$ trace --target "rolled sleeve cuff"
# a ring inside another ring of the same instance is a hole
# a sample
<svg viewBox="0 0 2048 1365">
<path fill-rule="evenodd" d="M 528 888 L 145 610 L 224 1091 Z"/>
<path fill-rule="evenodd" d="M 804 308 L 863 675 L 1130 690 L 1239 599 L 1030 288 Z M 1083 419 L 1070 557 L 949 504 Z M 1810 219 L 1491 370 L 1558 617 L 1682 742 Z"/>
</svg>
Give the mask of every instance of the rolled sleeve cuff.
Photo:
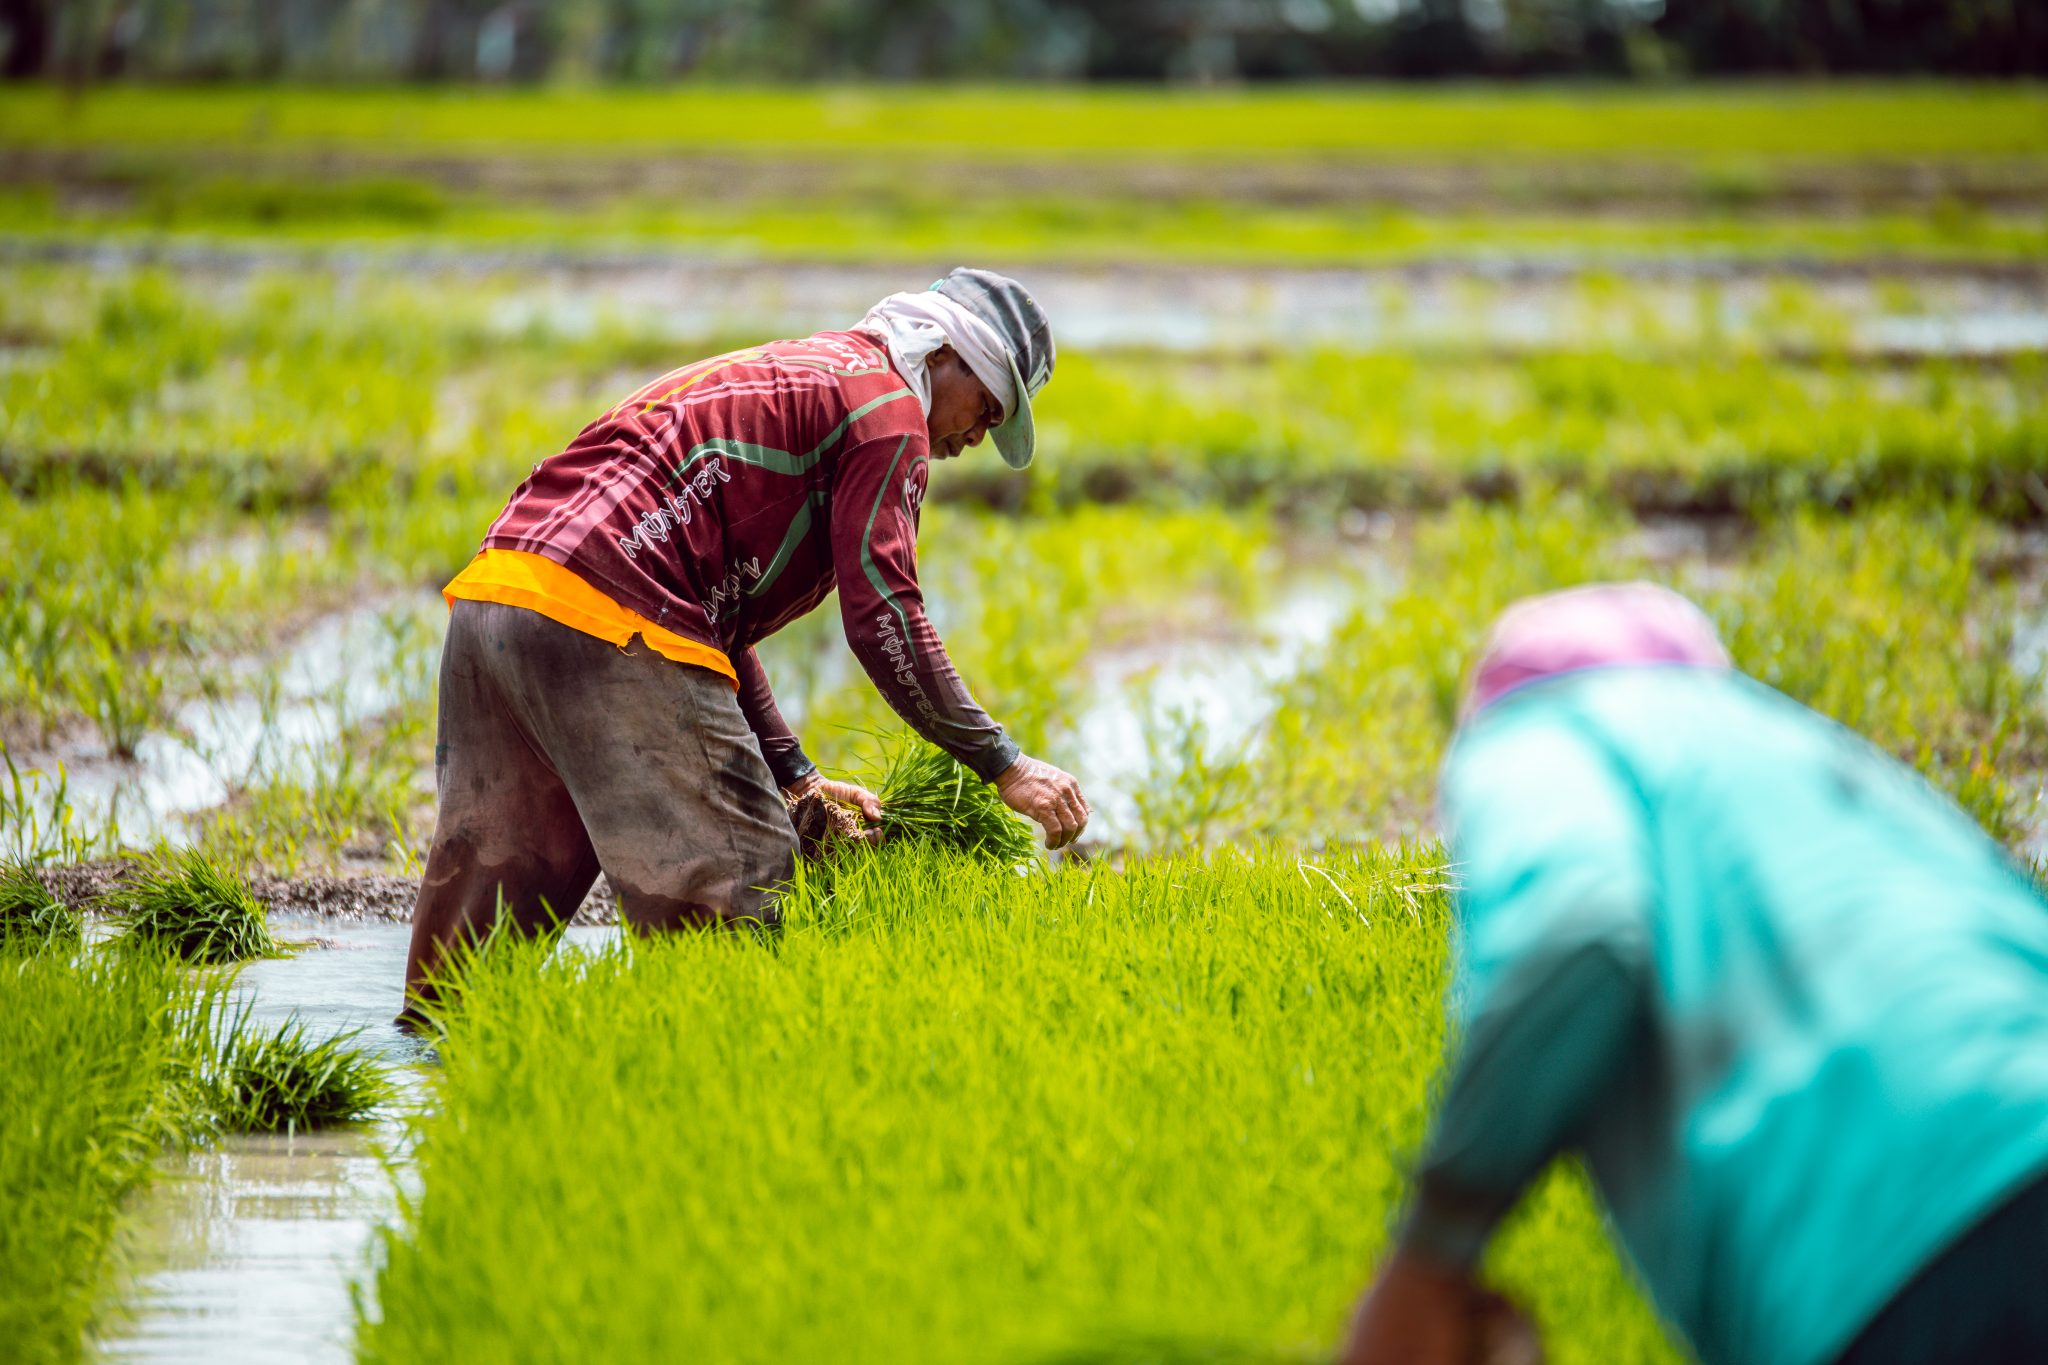
<svg viewBox="0 0 2048 1365">
<path fill-rule="evenodd" d="M 818 770 L 816 764 L 798 747 L 784 752 L 765 755 L 773 777 L 779 788 L 786 788 Z"/>
<path fill-rule="evenodd" d="M 1021 746 L 1006 734 L 1000 734 L 995 743 L 988 748 L 963 760 L 966 766 L 984 782 L 992 782 L 1013 764 L 1021 753 Z"/>
<path fill-rule="evenodd" d="M 1404 1250 L 1433 1263 L 1467 1269 L 1476 1266 L 1493 1231 L 1516 1196 L 1514 1192 L 1477 1196 L 1452 1192 L 1440 1182 L 1425 1178 L 1398 1240 Z"/>
</svg>

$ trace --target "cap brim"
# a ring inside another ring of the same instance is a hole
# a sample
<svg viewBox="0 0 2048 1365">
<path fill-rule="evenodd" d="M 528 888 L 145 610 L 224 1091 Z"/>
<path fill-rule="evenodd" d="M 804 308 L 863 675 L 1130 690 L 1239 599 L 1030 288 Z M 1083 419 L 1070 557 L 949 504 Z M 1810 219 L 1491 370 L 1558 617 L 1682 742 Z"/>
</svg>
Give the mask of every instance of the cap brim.
<svg viewBox="0 0 2048 1365">
<path fill-rule="evenodd" d="M 990 431 L 990 439 L 1007 465 L 1013 469 L 1023 469 L 1031 463 L 1035 449 L 1035 428 L 1031 407 L 1031 399 L 1014 358 L 1006 355 L 1009 366 L 1013 393 L 1019 397 L 1016 409 L 1001 424 Z"/>
</svg>

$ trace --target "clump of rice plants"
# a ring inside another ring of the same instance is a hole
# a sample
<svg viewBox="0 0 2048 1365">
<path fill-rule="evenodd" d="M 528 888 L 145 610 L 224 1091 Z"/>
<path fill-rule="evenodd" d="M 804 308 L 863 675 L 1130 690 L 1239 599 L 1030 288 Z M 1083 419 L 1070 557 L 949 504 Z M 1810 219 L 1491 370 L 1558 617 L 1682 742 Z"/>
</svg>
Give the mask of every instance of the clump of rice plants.
<svg viewBox="0 0 2048 1365">
<path fill-rule="evenodd" d="M 969 853 L 997 862 L 1012 865 L 1035 857 L 1036 846 L 1031 825 L 1004 805 L 994 786 L 980 780 L 949 755 L 920 739 L 906 737 L 893 751 L 876 790 L 882 805 L 881 826 L 886 844 L 917 843 Z"/>
<path fill-rule="evenodd" d="M 0 864 L 0 951 L 37 953 L 42 951 L 75 949 L 82 944 L 82 922 L 80 917 L 60 902 L 25 863 L 12 862 Z"/>
<path fill-rule="evenodd" d="M 384 1072 L 367 1051 L 353 1044 L 354 1033 L 313 1042 L 301 1023 L 293 1022 L 273 1031 L 253 1033 L 237 1031 L 228 1040 L 213 1096 L 218 1124 L 226 1130 L 244 1132 L 293 1132 L 360 1120 L 391 1097 L 391 1085 Z"/>
<path fill-rule="evenodd" d="M 188 962 L 208 964 L 230 963 L 275 954 L 279 946 L 269 930 L 265 908 L 239 876 L 221 867 L 195 849 L 176 856 L 162 855 L 144 865 L 122 886 L 108 895 L 108 902 L 127 923 L 127 941 L 159 945 Z"/>
</svg>

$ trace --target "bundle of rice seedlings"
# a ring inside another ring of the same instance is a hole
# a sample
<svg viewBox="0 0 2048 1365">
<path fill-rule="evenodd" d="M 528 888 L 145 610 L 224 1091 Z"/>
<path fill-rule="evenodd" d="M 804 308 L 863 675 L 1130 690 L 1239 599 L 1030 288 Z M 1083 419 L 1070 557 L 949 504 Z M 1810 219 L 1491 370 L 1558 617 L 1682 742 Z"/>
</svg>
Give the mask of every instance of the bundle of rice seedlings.
<svg viewBox="0 0 2048 1365">
<path fill-rule="evenodd" d="M 19 862 L 0 863 L 0 950 L 17 953 L 74 950 L 82 944 L 83 931 L 80 917 L 60 903 L 28 866 Z"/>
<path fill-rule="evenodd" d="M 921 739 L 906 736 L 895 748 L 876 788 L 883 810 L 881 823 L 885 843 L 918 842 L 964 851 L 1008 866 L 1034 858 L 1037 845 L 1031 824 L 1005 806 L 993 785 L 983 782 L 950 756 Z"/>
<path fill-rule="evenodd" d="M 127 923 L 126 941 L 160 945 L 188 962 L 212 964 L 234 962 L 275 954 L 279 948 L 267 925 L 266 910 L 239 876 L 214 864 L 195 849 L 176 855 L 162 855 L 144 865 L 124 884 L 108 894 L 107 902 Z"/>
<path fill-rule="evenodd" d="M 238 1132 L 293 1132 L 360 1120 L 391 1097 L 392 1088 L 387 1076 L 367 1051 L 351 1044 L 355 1034 L 345 1034 L 319 1042 L 310 1041 L 302 1024 L 294 1022 L 268 1033 L 237 1032 L 228 1046 L 215 1087 L 215 1107 L 220 1126 Z"/>
</svg>

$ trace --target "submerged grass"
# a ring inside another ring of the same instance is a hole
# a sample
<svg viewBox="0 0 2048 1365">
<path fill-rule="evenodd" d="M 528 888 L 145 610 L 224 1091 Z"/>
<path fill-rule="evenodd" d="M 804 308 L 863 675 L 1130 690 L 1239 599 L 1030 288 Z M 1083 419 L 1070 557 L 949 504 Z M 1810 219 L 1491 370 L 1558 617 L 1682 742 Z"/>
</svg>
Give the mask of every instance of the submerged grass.
<svg viewBox="0 0 2048 1365">
<path fill-rule="evenodd" d="M 361 1118 L 391 1094 L 382 1069 L 347 1036 L 316 1043 L 296 1024 L 265 1033 L 228 1002 L 229 976 L 193 971 L 185 959 L 153 939 L 121 951 L 80 946 L 74 918 L 65 937 L 0 936 L 0 1189 L 0 1354 L 11 1362 L 71 1362 L 87 1358 L 90 1329 L 106 1315 L 114 1272 L 113 1247 L 124 1198 L 147 1182 L 158 1156 L 226 1132 L 301 1130 Z"/>
<path fill-rule="evenodd" d="M 1446 871 L 1436 848 L 1333 850 L 1312 862 L 1282 850 L 1018 874 L 975 859 L 917 846 L 891 850 L 791 896 L 786 932 L 773 949 L 728 936 L 688 936 L 590 955 L 504 952 L 477 964 L 444 1039 L 436 1111 L 420 1120 L 422 1195 L 405 1210 L 358 1328 L 364 1361 L 442 1357 L 885 1361 L 1142 1359 L 1148 1342 L 1179 1358 L 1307 1359 L 1328 1348 L 1403 1199 L 1404 1161 L 1420 1139 L 1442 1032 Z M 1601 1237 L 1582 1185 L 1569 1179 L 1531 1200 L 1496 1272 L 1535 1306 L 1561 1363 L 1676 1360 Z M 594 1164 L 575 1152 L 625 1154 Z"/>
<path fill-rule="evenodd" d="M 758 264 L 898 261 L 920 271 L 939 259 L 984 257 L 1013 263 L 1325 266 L 1483 261 L 1503 252 L 1554 258 L 1602 252 L 1624 257 L 1742 259 L 1760 262 L 1842 262 L 1875 255 L 1899 262 L 2012 266 L 2036 259 L 2048 245 L 2048 219 L 2037 212 L 1990 212 L 1943 201 L 1940 211 L 1818 215 L 1796 211 L 1759 216 L 1749 205 L 1719 203 L 1714 179 L 1692 176 L 1671 187 L 1671 197 L 1698 215 L 1674 219 L 1662 203 L 1632 215 L 1571 215 L 1536 183 L 1473 187 L 1474 197 L 1504 197 L 1506 211 L 1412 212 L 1335 193 L 1327 203 L 1263 203 L 1219 195 L 1196 170 L 1185 173 L 1198 188 L 1167 197 L 1097 197 L 1052 189 L 1006 191 L 998 180 L 966 198 L 877 193 L 869 180 L 792 199 L 749 202 L 713 196 L 645 196 L 573 185 L 537 204 L 447 192 L 431 181 L 209 181 L 201 169 L 163 167 L 162 181 L 123 206 L 0 187 L 0 232 L 28 251 L 97 238 L 118 249 L 172 243 L 262 250 L 284 242 L 316 252 L 369 248 L 436 252 L 458 242 L 475 250 L 517 251 L 544 258 L 628 251 L 720 254 Z"/>
<path fill-rule="evenodd" d="M 195 848 L 176 853 L 161 849 L 143 862 L 107 896 L 108 905 L 126 925 L 123 941 L 169 950 L 184 961 L 202 964 L 225 964 L 276 954 L 280 948 L 268 926 L 266 910 L 241 877 Z"/>
</svg>

